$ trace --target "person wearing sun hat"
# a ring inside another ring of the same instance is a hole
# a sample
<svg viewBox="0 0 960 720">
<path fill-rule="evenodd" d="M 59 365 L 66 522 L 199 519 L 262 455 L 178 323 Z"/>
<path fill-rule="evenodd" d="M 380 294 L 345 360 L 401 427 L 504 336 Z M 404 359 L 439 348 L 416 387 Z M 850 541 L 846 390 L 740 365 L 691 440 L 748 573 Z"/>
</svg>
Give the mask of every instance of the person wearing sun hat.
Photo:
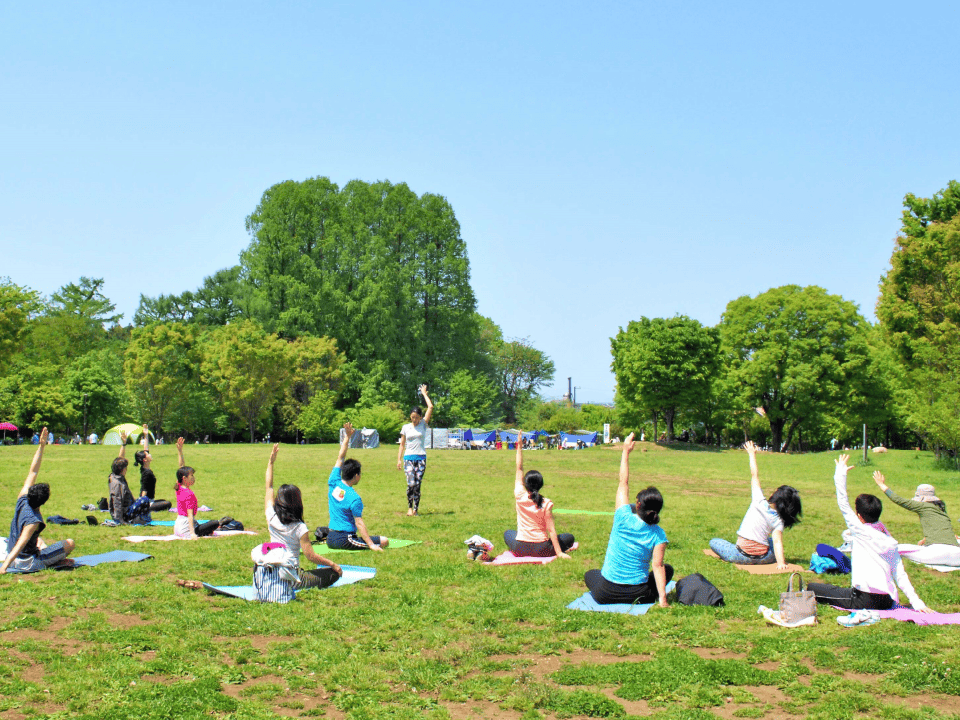
<svg viewBox="0 0 960 720">
<path fill-rule="evenodd" d="M 960 547 L 944 502 L 936 494 L 934 486 L 929 484 L 918 484 L 914 497 L 908 500 L 901 497 L 888 487 L 882 473 L 875 471 L 873 477 L 875 482 L 891 501 L 909 511 L 918 514 L 924 538 L 918 545 L 900 544 L 899 549 L 901 555 L 917 562 L 927 564 L 960 567 Z"/>
</svg>

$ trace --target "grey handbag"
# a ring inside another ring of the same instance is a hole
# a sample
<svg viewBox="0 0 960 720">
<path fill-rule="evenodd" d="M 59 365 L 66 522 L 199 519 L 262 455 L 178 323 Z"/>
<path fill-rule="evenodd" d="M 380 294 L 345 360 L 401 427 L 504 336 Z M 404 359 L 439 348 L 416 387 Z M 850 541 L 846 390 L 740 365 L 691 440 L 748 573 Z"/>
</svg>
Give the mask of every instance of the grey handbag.
<svg viewBox="0 0 960 720">
<path fill-rule="evenodd" d="M 793 624 L 812 617 L 817 618 L 817 604 L 815 594 L 811 591 L 805 591 L 803 581 L 799 574 L 795 572 L 790 575 L 787 592 L 781 593 L 779 607 L 781 620 L 786 623 Z M 795 592 L 793 583 L 795 575 L 798 579 L 799 590 Z"/>
</svg>

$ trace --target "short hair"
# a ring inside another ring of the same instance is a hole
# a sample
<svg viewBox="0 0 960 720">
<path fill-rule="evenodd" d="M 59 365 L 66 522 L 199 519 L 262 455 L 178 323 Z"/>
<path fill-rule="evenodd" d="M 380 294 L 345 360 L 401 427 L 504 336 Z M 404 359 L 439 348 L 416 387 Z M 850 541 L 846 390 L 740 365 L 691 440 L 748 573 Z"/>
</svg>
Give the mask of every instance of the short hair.
<svg viewBox="0 0 960 720">
<path fill-rule="evenodd" d="M 36 483 L 29 488 L 27 494 L 28 503 L 32 509 L 37 509 L 47 502 L 50 496 L 50 486 L 46 483 Z"/>
<path fill-rule="evenodd" d="M 134 460 L 134 466 L 139 466 L 143 464 L 143 461 L 147 453 L 148 452 L 144 450 L 140 450 L 135 453 Z"/>
<path fill-rule="evenodd" d="M 346 460 L 342 463 L 341 472 L 341 478 L 346 481 L 352 480 L 361 473 L 361 463 L 357 460 L 351 458 Z"/>
<path fill-rule="evenodd" d="M 775 510 L 781 519 L 785 528 L 789 528 L 800 522 L 800 516 L 802 513 L 802 506 L 799 491 L 792 486 L 782 485 L 775 490 L 773 494 L 769 497 L 768 502 L 774 505 Z"/>
<path fill-rule="evenodd" d="M 111 470 L 112 474 L 117 475 L 121 475 L 124 469 L 128 468 L 128 462 L 126 458 L 119 457 L 114 459 L 111 466 Z"/>
<path fill-rule="evenodd" d="M 877 497 L 871 494 L 864 493 L 857 496 L 855 500 L 855 510 L 866 523 L 874 523 L 878 521 L 882 512 L 882 501 Z"/>
<path fill-rule="evenodd" d="M 290 484 L 283 484 L 278 489 L 274 504 L 275 511 L 280 522 L 285 525 L 295 522 L 304 522 L 303 517 L 303 507 L 301 491 L 298 486 Z"/>
<path fill-rule="evenodd" d="M 651 486 L 637 493 L 636 500 L 636 513 L 643 521 L 649 525 L 658 525 L 660 519 L 659 514 L 663 507 L 664 502 L 662 495 L 656 487 Z"/>
</svg>

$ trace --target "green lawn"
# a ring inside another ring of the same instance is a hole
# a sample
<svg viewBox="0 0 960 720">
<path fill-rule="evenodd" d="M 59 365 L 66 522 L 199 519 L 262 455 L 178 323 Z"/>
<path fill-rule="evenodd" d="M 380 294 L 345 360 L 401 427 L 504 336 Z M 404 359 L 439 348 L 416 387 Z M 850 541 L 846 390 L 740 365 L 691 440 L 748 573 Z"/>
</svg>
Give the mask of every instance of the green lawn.
<svg viewBox="0 0 960 720">
<path fill-rule="evenodd" d="M 960 718 L 959 631 L 890 622 L 843 630 L 833 610 L 822 610 L 819 627 L 791 630 L 764 625 L 757 605 L 775 606 L 786 577 L 752 576 L 701 554 L 713 535 L 733 539 L 750 497 L 746 453 L 664 449 L 647 444 L 633 454 L 633 493 L 652 483 L 666 496 L 661 523 L 671 541 L 666 557 L 680 576 L 701 571 L 727 596 L 726 608 L 656 607 L 643 617 L 568 611 L 564 606 L 584 592 L 583 572 L 601 566 L 612 518 L 601 515 L 557 515 L 558 529 L 575 533 L 581 546 L 572 559 L 541 566 L 487 567 L 467 561 L 463 540 L 476 532 L 494 541 L 501 551 L 503 530 L 513 526 L 513 452 L 430 452 L 419 519 L 405 517 L 405 476 L 395 468 L 396 446 L 352 453 L 365 464 L 360 490 L 370 531 L 424 544 L 349 559 L 379 569 L 375 579 L 343 588 L 308 592 L 288 606 L 259 605 L 178 588 L 177 578 L 231 585 L 251 582 L 250 548 L 266 539 L 261 497 L 268 446 L 188 446 L 186 461 L 197 469 L 196 495 L 219 516 L 230 514 L 261 536 L 133 545 L 118 539 L 131 529 L 80 526 L 47 528 L 46 539 L 75 538 L 81 555 L 121 548 L 154 554 L 147 562 L 0 578 L 0 719 L 31 717 L 202 718 L 330 717 L 335 718 L 625 717 L 635 715 L 663 718 Z M 801 489 L 806 519 L 786 535 L 787 560 L 806 565 L 817 541 L 839 544 L 842 522 L 833 497 L 833 455 L 776 456 L 761 453 L 758 464 L 766 493 L 785 482 Z M 526 467 L 541 469 L 556 508 L 613 511 L 620 452 L 596 448 L 576 452 L 528 451 Z M 79 505 L 104 497 L 113 447 L 48 447 L 40 478 L 53 486 L 45 513 L 84 518 Z M 894 451 L 850 472 L 850 494 L 877 490 L 868 474 L 880 468 L 897 491 L 908 497 L 918 482 L 932 482 L 952 513 L 960 514 L 960 476 L 934 470 L 930 454 Z M 301 485 L 309 526 L 326 524 L 326 480 L 337 450 L 328 446 L 282 446 L 274 480 Z M 6 529 L 34 447 L 0 448 L 0 526 Z M 959 574 L 941 574 L 907 563 L 919 595 L 937 611 L 960 612 Z M 917 518 L 886 502 L 883 522 L 904 542 L 920 538 Z M 159 496 L 172 498 L 176 449 L 160 446 L 154 451 Z M 130 467 L 131 488 L 138 488 L 138 471 Z M 168 527 L 133 532 L 168 534 Z"/>
</svg>

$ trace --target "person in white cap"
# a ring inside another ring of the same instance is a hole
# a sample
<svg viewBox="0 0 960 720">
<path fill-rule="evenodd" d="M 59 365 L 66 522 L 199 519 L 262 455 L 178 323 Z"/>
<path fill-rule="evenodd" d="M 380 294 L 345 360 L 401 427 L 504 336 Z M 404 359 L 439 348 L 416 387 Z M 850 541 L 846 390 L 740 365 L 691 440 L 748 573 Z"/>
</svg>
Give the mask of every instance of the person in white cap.
<svg viewBox="0 0 960 720">
<path fill-rule="evenodd" d="M 915 496 L 909 500 L 902 498 L 886 485 L 884 475 L 877 470 L 873 475 L 874 480 L 880 489 L 896 504 L 918 515 L 924 536 L 919 544 L 899 544 L 899 551 L 902 556 L 924 564 L 960 567 L 960 547 L 944 502 L 935 493 L 935 488 L 929 484 L 918 484 Z"/>
</svg>

